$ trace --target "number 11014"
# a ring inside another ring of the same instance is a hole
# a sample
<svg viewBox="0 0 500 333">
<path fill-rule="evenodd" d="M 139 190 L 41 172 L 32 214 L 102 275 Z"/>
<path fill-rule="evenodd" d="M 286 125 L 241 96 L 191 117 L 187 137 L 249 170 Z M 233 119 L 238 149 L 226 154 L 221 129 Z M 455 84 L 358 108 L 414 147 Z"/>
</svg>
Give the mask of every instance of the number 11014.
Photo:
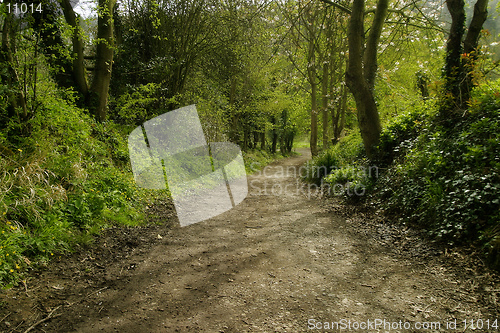
<svg viewBox="0 0 500 333">
<path fill-rule="evenodd" d="M 20 14 L 32 13 L 37 12 L 41 13 L 42 12 L 42 8 L 41 3 L 37 4 L 31 3 L 30 4 L 24 3 L 21 2 L 20 4 L 16 3 L 12 4 L 10 3 L 6 4 L 7 8 L 7 12 L 10 13 L 17 15 Z"/>
</svg>

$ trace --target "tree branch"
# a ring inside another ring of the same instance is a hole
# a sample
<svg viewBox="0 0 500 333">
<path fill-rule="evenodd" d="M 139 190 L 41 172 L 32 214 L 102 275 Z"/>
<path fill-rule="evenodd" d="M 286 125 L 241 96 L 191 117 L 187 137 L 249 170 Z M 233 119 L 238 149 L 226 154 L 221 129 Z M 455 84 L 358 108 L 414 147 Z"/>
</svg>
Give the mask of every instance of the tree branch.
<svg viewBox="0 0 500 333">
<path fill-rule="evenodd" d="M 346 13 L 351 14 L 351 10 L 348 8 L 334 1 L 328 0 L 319 0 L 327 4 L 335 7 L 345 12 Z"/>
<path fill-rule="evenodd" d="M 464 41 L 464 52 L 469 53 L 477 49 L 480 33 L 484 23 L 486 21 L 488 12 L 488 0 L 478 0 L 474 7 L 473 16 L 471 21 L 469 25 L 469 28 Z"/>
<path fill-rule="evenodd" d="M 380 37 L 385 19 L 386 18 L 389 4 L 389 0 L 378 0 L 377 7 L 371 28 L 368 38 L 366 42 L 366 47 L 364 57 L 364 76 L 367 83 L 370 89 L 373 89 L 374 86 L 375 76 L 377 69 L 377 54 Z"/>
</svg>

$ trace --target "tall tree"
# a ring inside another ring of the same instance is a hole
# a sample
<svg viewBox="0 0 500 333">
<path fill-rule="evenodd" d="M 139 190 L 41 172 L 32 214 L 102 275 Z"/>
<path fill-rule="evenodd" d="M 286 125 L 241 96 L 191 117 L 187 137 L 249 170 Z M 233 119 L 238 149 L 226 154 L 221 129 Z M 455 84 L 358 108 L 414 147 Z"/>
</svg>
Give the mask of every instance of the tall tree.
<svg viewBox="0 0 500 333">
<path fill-rule="evenodd" d="M 64 16 L 66 21 L 72 28 L 72 56 L 73 60 L 72 65 L 72 70 L 68 72 L 71 73 L 73 79 L 73 83 L 79 92 L 86 98 L 89 90 L 88 86 L 87 77 L 84 61 L 84 53 L 83 32 L 80 23 L 80 19 L 73 10 L 70 0 L 61 0 L 60 3 L 63 9 Z M 56 43 L 62 43 L 59 41 L 53 41 Z"/>
<path fill-rule="evenodd" d="M 335 113 L 335 108 L 331 107 L 331 114 L 333 131 L 332 144 L 338 143 L 341 137 L 345 124 L 346 120 L 347 98 L 348 88 L 344 85 L 342 85 L 340 91 L 340 95 L 337 101 L 337 105 Z"/>
<path fill-rule="evenodd" d="M 94 76 L 90 90 L 92 103 L 95 103 L 94 108 L 96 117 L 100 121 L 104 121 L 106 117 L 107 111 L 108 95 L 111 78 L 114 50 L 114 32 L 113 12 L 116 4 L 116 0 L 98 0 L 98 22 L 97 43 Z"/>
<path fill-rule="evenodd" d="M 331 69 L 329 68 L 330 60 L 326 58 L 327 51 L 324 44 L 326 23 L 327 22 L 328 12 L 321 6 L 314 2 L 290 1 L 282 10 L 290 24 L 289 37 L 290 44 L 289 48 L 294 50 L 288 50 L 289 59 L 302 76 L 306 78 L 307 86 L 302 88 L 309 94 L 310 102 L 310 149 L 313 156 L 318 155 L 318 115 L 322 111 L 323 119 L 323 138 L 325 139 L 328 132 L 328 119 L 326 115 L 328 103 L 328 99 L 327 94 L 329 81 L 328 80 Z M 321 107 L 318 106 L 319 98 L 322 94 Z"/>
<path fill-rule="evenodd" d="M 306 20 L 305 24 L 307 33 L 307 75 L 309 83 L 311 87 L 311 91 L 310 95 L 311 99 L 311 123 L 310 146 L 312 156 L 316 156 L 318 153 L 317 141 L 318 137 L 318 108 L 317 103 L 318 99 L 318 95 L 317 91 L 318 87 L 316 55 L 316 47 L 315 38 L 317 38 L 317 28 L 318 8 L 310 8 L 313 6 L 308 6 L 305 10 L 306 15 L 305 16 Z"/>
<path fill-rule="evenodd" d="M 75 13 L 70 0 L 59 0 L 65 20 L 72 29 L 71 42 L 71 52 L 72 62 L 70 66 L 64 57 L 58 56 L 56 50 L 62 50 L 66 48 L 59 28 L 55 26 L 56 22 L 55 17 L 59 9 L 52 7 L 54 3 L 48 2 L 46 8 L 50 13 L 41 15 L 35 15 L 35 28 L 40 30 L 41 35 L 47 37 L 43 43 L 45 53 L 51 58 L 61 60 L 60 69 L 56 69 L 56 79 L 59 84 L 64 87 L 71 85 L 82 95 L 84 101 L 99 121 L 104 121 L 107 114 L 107 106 L 114 51 L 114 27 L 113 14 L 116 4 L 116 0 L 99 0 L 97 12 L 98 19 L 96 44 L 95 67 L 90 88 L 88 82 L 88 77 L 84 61 L 84 38 L 79 15 Z M 70 73 L 72 79 L 68 80 L 66 71 Z"/>
<path fill-rule="evenodd" d="M 33 27 L 40 37 L 40 48 L 51 68 L 50 73 L 59 86 L 67 88 L 77 86 L 73 72 L 73 65 L 74 61 L 71 60 L 71 51 L 65 47 L 62 30 L 58 20 L 60 14 L 60 7 L 58 3 L 54 1 L 45 0 L 41 2 L 43 9 L 40 11 L 35 11 L 32 13 L 33 19 Z M 76 23 L 68 22 L 73 27 L 75 27 L 73 33 L 79 33 L 79 27 Z M 61 6 L 71 6 L 68 0 L 61 0 Z"/>
<path fill-rule="evenodd" d="M 374 96 L 374 88 L 375 76 L 377 68 L 377 57 L 378 45 L 382 28 L 387 12 L 389 0 L 379 0 L 375 12 L 369 35 L 365 45 L 364 35 L 365 5 L 365 0 L 353 0 L 352 9 L 348 31 L 349 58 L 346 76 L 346 81 L 349 88 L 355 99 L 359 126 L 366 153 L 369 158 L 375 157 L 376 147 L 378 145 L 381 131 L 381 125 L 378 111 Z"/>
<path fill-rule="evenodd" d="M 467 32 L 465 35 L 465 5 L 464 0 L 447 0 L 446 3 L 452 19 L 447 45 L 447 51 L 444 71 L 445 81 L 445 99 L 442 104 L 441 111 L 443 116 L 448 117 L 457 110 L 466 108 L 470 96 L 470 92 L 473 86 L 473 71 L 478 54 L 478 44 L 481 30 L 483 25 L 486 20 L 488 12 L 487 13 L 488 0 L 477 0 L 474 8 L 474 12 Z"/>
<path fill-rule="evenodd" d="M 376 8 L 365 10 L 365 0 L 353 0 L 351 8 L 340 2 L 328 0 L 320 0 L 343 11 L 350 16 L 348 28 L 348 40 L 349 56 L 346 77 L 346 83 L 354 98 L 356 105 L 358 122 L 366 153 L 368 157 L 372 158 L 376 157 L 376 148 L 379 142 L 381 127 L 379 114 L 374 95 L 375 80 L 378 66 L 377 61 L 380 40 L 383 27 L 389 12 L 404 18 L 403 24 L 408 25 L 412 21 L 416 21 L 424 25 L 435 26 L 435 23 L 430 20 L 414 2 L 403 4 L 401 9 L 389 8 L 389 0 L 377 0 Z M 367 30 L 365 26 L 369 14 L 374 15 Z M 368 31 L 368 36 L 365 36 L 365 31 Z"/>
<path fill-rule="evenodd" d="M 327 71 L 322 74 L 326 79 L 322 79 L 328 88 L 326 99 L 324 95 L 323 103 L 327 103 L 323 110 L 323 118 L 328 117 L 328 111 L 330 112 L 332 135 L 330 139 L 333 144 L 337 143 L 340 138 L 345 122 L 345 115 L 347 103 L 347 89 L 345 85 L 345 75 L 347 59 L 346 60 L 347 48 L 347 15 L 342 11 L 334 7 L 328 7 L 330 13 L 326 22 L 325 39 L 324 63 L 328 65 Z M 323 141 L 330 138 L 325 137 L 325 130 L 328 134 L 328 124 L 323 119 Z"/>
</svg>

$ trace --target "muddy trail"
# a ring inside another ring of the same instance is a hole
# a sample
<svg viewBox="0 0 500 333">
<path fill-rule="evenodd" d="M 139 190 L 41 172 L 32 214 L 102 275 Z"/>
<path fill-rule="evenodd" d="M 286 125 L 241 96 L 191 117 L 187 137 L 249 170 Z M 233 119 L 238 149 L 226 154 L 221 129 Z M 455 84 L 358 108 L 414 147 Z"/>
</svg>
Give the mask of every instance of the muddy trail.
<svg viewBox="0 0 500 333">
<path fill-rule="evenodd" d="M 249 177 L 249 195 L 239 206 L 217 217 L 183 228 L 175 226 L 175 215 L 168 203 L 161 207 L 149 207 L 162 216 L 164 224 L 138 228 L 116 228 L 108 230 L 90 247 L 71 255 L 58 257 L 18 287 L 1 292 L 0 331 L 7 332 L 312 332 L 500 332 L 499 311 L 500 285 L 498 277 L 486 269 L 478 258 L 431 245 L 415 231 L 390 223 L 380 210 L 340 205 L 335 198 L 321 199 L 310 193 L 293 172 L 310 157 L 304 149 L 302 155 L 284 159 L 269 166 L 262 172 Z"/>
</svg>

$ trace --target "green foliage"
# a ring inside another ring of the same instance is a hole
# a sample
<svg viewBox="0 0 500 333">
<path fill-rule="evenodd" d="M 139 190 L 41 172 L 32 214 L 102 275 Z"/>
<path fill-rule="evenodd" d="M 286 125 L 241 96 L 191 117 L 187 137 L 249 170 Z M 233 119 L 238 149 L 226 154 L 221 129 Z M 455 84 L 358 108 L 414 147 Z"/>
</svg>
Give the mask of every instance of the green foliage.
<svg viewBox="0 0 500 333">
<path fill-rule="evenodd" d="M 376 162 L 378 168 L 366 168 L 362 156 L 362 145 L 358 134 L 352 134 L 345 138 L 336 146 L 314 159 L 309 167 L 308 180 L 320 183 L 322 174 L 329 173 L 323 179 L 333 190 L 333 194 L 352 194 L 358 186 L 373 190 L 389 211 L 397 214 L 401 220 L 428 231 L 430 236 L 450 244 L 474 244 L 482 246 L 493 264 L 500 268 L 500 162 L 500 81 L 484 83 L 474 91 L 468 110 L 456 120 L 453 127 L 444 127 L 438 117 L 438 105 L 432 100 L 409 103 L 405 112 L 391 119 L 382 132 L 379 148 L 380 157 Z M 384 171 L 381 178 L 375 179 L 379 169 Z M 312 177 L 314 168 L 322 171 Z"/>
<path fill-rule="evenodd" d="M 386 124 L 392 122 L 392 118 L 412 110 L 423 99 L 434 99 L 439 91 L 438 87 L 441 74 L 443 53 L 439 36 L 428 35 L 428 32 L 411 31 L 409 35 L 404 34 L 400 36 L 403 40 L 396 42 L 391 39 L 390 44 L 380 56 L 380 67 L 377 74 L 380 79 L 376 81 L 377 101 L 381 118 Z M 428 97 L 422 97 L 422 89 L 427 91 Z M 389 30 L 383 33 L 388 34 Z"/>
<path fill-rule="evenodd" d="M 160 83 L 151 82 L 146 84 L 134 86 L 128 86 L 126 91 L 119 96 L 114 103 L 113 111 L 110 115 L 110 118 L 120 123 L 140 125 L 146 121 L 164 113 L 169 111 L 166 106 L 175 103 L 176 99 L 175 97 L 167 98 L 166 99 L 164 89 Z"/>
<path fill-rule="evenodd" d="M 30 121 L 31 133 L 30 137 L 14 137 L 10 135 L 9 140 L 3 139 L 5 143 L 17 142 L 19 148 L 15 152 L 15 156 L 0 159 L 0 284 L 7 285 L 16 283 L 31 266 L 47 262 L 54 254 L 71 250 L 76 243 L 89 240 L 91 235 L 112 224 L 136 225 L 142 223 L 144 219 L 140 202 L 149 197 L 136 188 L 128 163 L 128 152 L 126 135 L 128 131 L 110 123 L 99 124 L 81 110 L 54 96 L 46 96 L 39 110 Z"/>
<path fill-rule="evenodd" d="M 407 147 L 406 154 L 399 162 L 390 169 L 379 186 L 383 198 L 387 198 L 389 208 L 399 213 L 407 220 L 427 230 L 433 236 L 451 243 L 478 241 L 492 251 L 498 251 L 498 238 L 500 202 L 498 195 L 500 191 L 500 100 L 499 94 L 500 82 L 484 84 L 475 91 L 470 108 L 453 128 L 443 128 L 435 123 L 424 126 L 412 145 Z"/>
<path fill-rule="evenodd" d="M 202 96 L 198 95 L 189 100 L 186 104 L 195 103 L 197 108 L 200 119 L 207 142 L 222 142 L 227 141 L 227 120 L 224 116 L 224 110 L 226 110 L 228 106 L 226 97 L 211 90 L 206 96 Z"/>
<path fill-rule="evenodd" d="M 16 282 L 21 273 L 32 261 L 39 262 L 45 262 L 56 251 L 66 251 L 71 241 L 71 223 L 64 218 L 59 206 L 66 198 L 66 191 L 55 183 L 55 174 L 41 166 L 44 161 L 30 161 L 22 165 L 13 165 L 13 161 L 0 160 L 2 174 L 0 204 L 0 283 L 12 283 Z"/>
<path fill-rule="evenodd" d="M 334 146 L 323 152 L 306 165 L 306 171 L 303 175 L 304 180 L 320 185 L 325 186 L 325 191 L 331 195 L 344 196 L 351 199 L 358 198 L 365 194 L 366 189 L 372 187 L 378 176 L 379 171 L 378 167 L 369 165 L 368 161 L 365 156 L 365 152 L 360 133 L 356 131 L 343 138 Z"/>
<path fill-rule="evenodd" d="M 323 152 L 306 165 L 307 171 L 305 176 L 305 180 L 319 185 L 324 177 L 332 173 L 334 170 L 352 167 L 354 164 L 359 165 L 358 159 L 364 158 L 364 148 L 361 137 L 358 131 L 356 131 L 341 139 L 335 146 Z"/>
<path fill-rule="evenodd" d="M 25 265 L 24 258 L 22 255 L 22 245 L 27 237 L 24 231 L 22 231 L 15 223 L 14 225 L 11 221 L 5 220 L 5 214 L 2 219 L 2 223 L 0 225 L 0 280 L 5 284 L 12 284 L 18 280 Z"/>
<path fill-rule="evenodd" d="M 243 155 L 245 166 L 246 171 L 248 175 L 258 171 L 262 168 L 274 161 L 283 157 L 276 154 L 272 154 L 268 151 L 256 150 L 249 150 L 244 152 L 243 151 Z"/>
<path fill-rule="evenodd" d="M 323 152 L 306 165 L 306 172 L 304 177 L 308 182 L 312 182 L 318 185 L 320 184 L 323 178 L 329 174 L 334 170 L 339 167 L 339 162 L 336 155 L 333 151 L 333 149 L 330 149 Z"/>
<path fill-rule="evenodd" d="M 365 194 L 366 190 L 372 188 L 379 172 L 378 167 L 374 166 L 369 166 L 361 160 L 361 164 L 356 163 L 350 166 L 343 167 L 332 171 L 331 173 L 324 178 L 325 183 L 329 186 L 331 194 L 338 195 L 343 195 L 351 199 L 358 198 Z"/>
<path fill-rule="evenodd" d="M 428 125 L 432 117 L 432 110 L 434 110 L 434 101 L 422 102 L 417 104 L 413 104 L 406 112 L 394 117 L 391 121 L 383 130 L 380 138 L 378 164 L 386 166 L 392 163 L 397 156 L 405 155 L 408 150 L 412 148 L 416 140 L 423 128 Z"/>
</svg>

